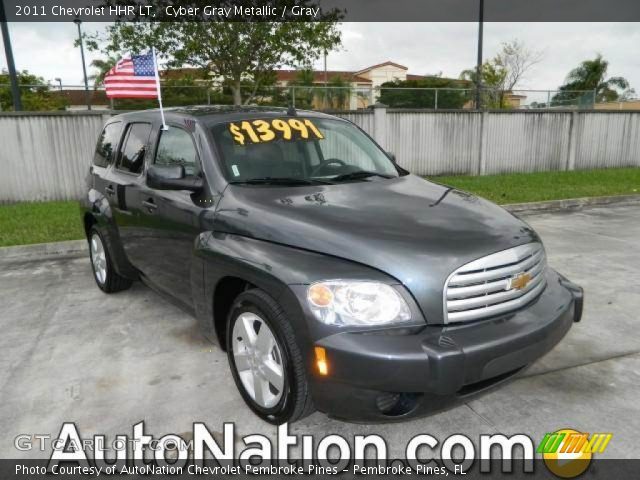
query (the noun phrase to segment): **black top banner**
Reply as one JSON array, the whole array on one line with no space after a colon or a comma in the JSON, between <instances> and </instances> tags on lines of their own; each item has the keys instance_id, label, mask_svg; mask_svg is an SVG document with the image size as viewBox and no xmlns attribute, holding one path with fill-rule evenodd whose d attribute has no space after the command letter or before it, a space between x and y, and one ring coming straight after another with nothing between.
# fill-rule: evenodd
<instances>
[{"instance_id":1,"label":"black top banner","mask_svg":"<svg viewBox=\"0 0 640 480\"><path fill-rule=\"evenodd\" d=\"M237 0L4 0L5 14L3 21L16 22L66 22L78 19L84 22L147 21L320 21L334 18L347 22L478 22L481 0ZM484 22L640 22L640 0L484 0Z\"/></svg>"}]
</instances>

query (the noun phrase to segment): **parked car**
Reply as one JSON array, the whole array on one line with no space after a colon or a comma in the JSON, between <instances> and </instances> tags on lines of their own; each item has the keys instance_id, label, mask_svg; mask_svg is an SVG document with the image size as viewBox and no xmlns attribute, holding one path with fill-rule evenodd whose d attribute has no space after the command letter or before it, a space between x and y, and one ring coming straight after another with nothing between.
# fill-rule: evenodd
<instances>
[{"instance_id":1,"label":"parked car","mask_svg":"<svg viewBox=\"0 0 640 480\"><path fill-rule=\"evenodd\" d=\"M531 226L487 200L410 174L353 123L330 115L290 109L247 107L191 107L167 110L164 129L158 110L127 113L109 118L99 139L81 208L96 283L106 294L124 290L138 278L195 315L203 334L226 350L233 379L247 405L264 420L277 424L296 421L316 409L339 418L366 421L393 420L440 409L509 378L550 350L582 316L583 290L547 266L544 245Z\"/></svg>"}]
</instances>

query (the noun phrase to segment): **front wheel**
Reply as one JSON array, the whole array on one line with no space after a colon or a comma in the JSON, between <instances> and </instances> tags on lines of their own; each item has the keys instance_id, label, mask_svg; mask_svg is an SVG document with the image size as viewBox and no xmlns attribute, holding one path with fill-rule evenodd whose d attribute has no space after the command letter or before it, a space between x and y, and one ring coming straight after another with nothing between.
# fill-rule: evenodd
<instances>
[{"instance_id":1,"label":"front wheel","mask_svg":"<svg viewBox=\"0 0 640 480\"><path fill-rule=\"evenodd\" d=\"M292 327L281 307L268 294L258 289L253 289L240 294L235 301L228 319L226 338L228 358L234 380L245 402L256 414L269 423L276 424L292 422L310 414L313 410L303 359L295 338Z\"/></svg>"}]
</instances>

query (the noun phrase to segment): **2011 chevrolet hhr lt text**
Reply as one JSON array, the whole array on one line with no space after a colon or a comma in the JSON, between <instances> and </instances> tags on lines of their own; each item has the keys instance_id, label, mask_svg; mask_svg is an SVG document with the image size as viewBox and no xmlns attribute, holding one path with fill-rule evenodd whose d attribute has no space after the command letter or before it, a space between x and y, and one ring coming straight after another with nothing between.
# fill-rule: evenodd
<instances>
[{"instance_id":1,"label":"2011 chevrolet hhr lt text","mask_svg":"<svg viewBox=\"0 0 640 480\"><path fill-rule=\"evenodd\" d=\"M317 409L339 418L366 421L392 420L439 409L507 379L551 349L582 316L583 290L549 267L541 240L531 227L503 209L476 196L420 178L404 170L368 136L351 122L325 114L287 109L249 107L195 107L168 110L164 128L158 110L113 116L104 126L87 180L87 191L81 203L96 284L107 294L128 288L138 278L195 314L203 333L226 350L234 381L248 406L263 419L276 424L295 421Z\"/></svg>"}]
</instances>

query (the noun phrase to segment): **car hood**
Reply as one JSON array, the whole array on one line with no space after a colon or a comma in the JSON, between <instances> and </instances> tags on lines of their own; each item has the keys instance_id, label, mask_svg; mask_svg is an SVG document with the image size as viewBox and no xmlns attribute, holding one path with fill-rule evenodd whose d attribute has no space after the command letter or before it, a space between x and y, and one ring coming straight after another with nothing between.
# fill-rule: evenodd
<instances>
[{"instance_id":1,"label":"car hood","mask_svg":"<svg viewBox=\"0 0 640 480\"><path fill-rule=\"evenodd\" d=\"M497 205L468 193L430 182L411 174L398 178L306 187L239 186L231 185L227 188L216 212L216 228L228 232L340 257L375 268L395 278L411 292L429 322L440 323L443 318L442 305L444 282L456 268L480 257L521 244L540 240L528 225Z\"/></svg>"}]
</instances>

